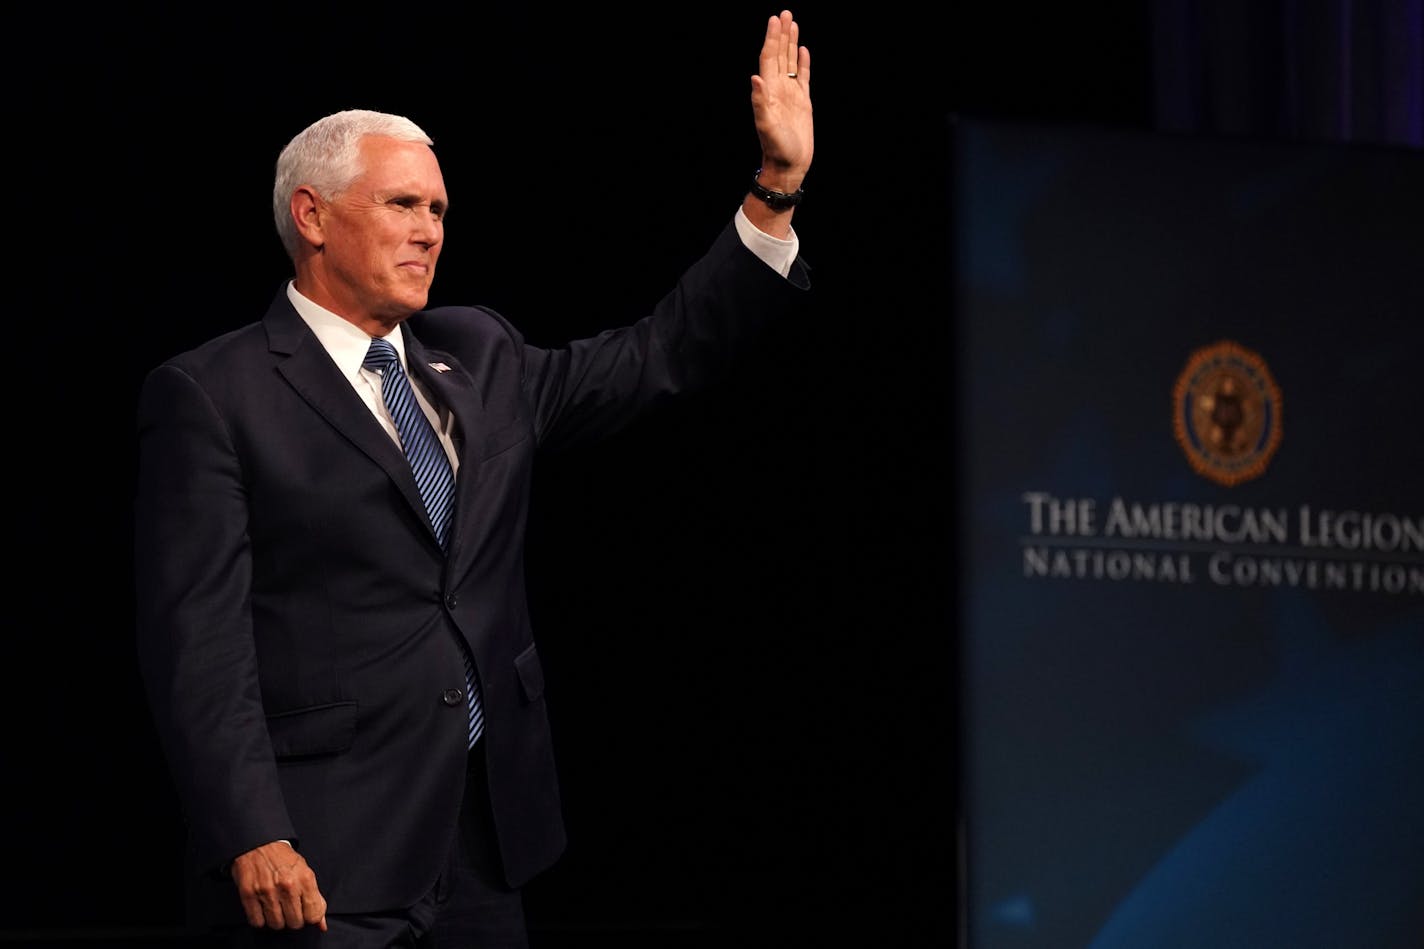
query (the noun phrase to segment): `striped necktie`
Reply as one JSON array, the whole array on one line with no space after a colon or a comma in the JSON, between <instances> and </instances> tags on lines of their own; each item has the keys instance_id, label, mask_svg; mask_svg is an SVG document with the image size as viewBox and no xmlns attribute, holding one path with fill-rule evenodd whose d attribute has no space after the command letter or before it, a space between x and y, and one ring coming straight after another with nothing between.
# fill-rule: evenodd
<instances>
[{"instance_id":1,"label":"striped necktie","mask_svg":"<svg viewBox=\"0 0 1424 949\"><path fill-rule=\"evenodd\" d=\"M382 397L398 432L403 450L409 462L433 529L442 547L447 548L454 507L454 475L446 453L416 398L393 345L385 338L374 338L362 365L380 376ZM483 715L471 657L461 636L460 645L465 667L466 691L469 716L468 745L472 748L483 730Z\"/></svg>"}]
</instances>

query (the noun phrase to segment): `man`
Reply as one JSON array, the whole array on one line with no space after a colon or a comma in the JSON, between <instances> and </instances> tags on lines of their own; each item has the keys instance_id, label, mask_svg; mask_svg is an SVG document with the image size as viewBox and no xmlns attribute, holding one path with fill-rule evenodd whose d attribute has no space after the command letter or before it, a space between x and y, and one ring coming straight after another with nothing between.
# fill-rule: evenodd
<instances>
[{"instance_id":1,"label":"man","mask_svg":"<svg viewBox=\"0 0 1424 949\"><path fill-rule=\"evenodd\" d=\"M534 449L608 434L662 399L703 385L728 348L794 302L808 285L790 220L814 151L808 53L789 10L769 18L750 97L763 160L750 192L717 241L646 318L555 350L533 347L500 315L479 306L424 310L443 241L448 196L429 137L404 117L354 110L325 117L295 137L279 157L274 192L275 223L295 270L262 319L170 360L147 375L140 398L136 546L139 656L149 699L189 827L190 915L234 945L411 946L525 946L520 887L556 860L565 842L538 652L529 622L522 567L528 489Z\"/></svg>"}]
</instances>

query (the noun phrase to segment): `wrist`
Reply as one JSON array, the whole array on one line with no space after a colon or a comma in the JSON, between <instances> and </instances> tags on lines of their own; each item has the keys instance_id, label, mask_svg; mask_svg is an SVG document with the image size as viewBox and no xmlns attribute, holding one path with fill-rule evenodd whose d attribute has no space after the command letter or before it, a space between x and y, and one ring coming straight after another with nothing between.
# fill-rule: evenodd
<instances>
[{"instance_id":1,"label":"wrist","mask_svg":"<svg viewBox=\"0 0 1424 949\"><path fill-rule=\"evenodd\" d=\"M766 168L759 168L753 177L750 190L753 195L773 210L778 212L788 210L799 204L805 194L799 181L794 182L788 177L784 176L779 180L767 173Z\"/></svg>"}]
</instances>

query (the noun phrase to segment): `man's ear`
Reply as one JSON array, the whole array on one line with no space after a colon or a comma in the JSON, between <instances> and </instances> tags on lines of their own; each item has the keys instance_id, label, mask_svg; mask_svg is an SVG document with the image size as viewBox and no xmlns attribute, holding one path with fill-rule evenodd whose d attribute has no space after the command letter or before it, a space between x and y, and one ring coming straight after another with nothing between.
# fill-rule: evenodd
<instances>
[{"instance_id":1,"label":"man's ear","mask_svg":"<svg viewBox=\"0 0 1424 949\"><path fill-rule=\"evenodd\" d=\"M290 212L299 233L314 248L321 248L325 241L323 231L325 216L325 203L310 185L301 185L294 190L289 203Z\"/></svg>"}]
</instances>

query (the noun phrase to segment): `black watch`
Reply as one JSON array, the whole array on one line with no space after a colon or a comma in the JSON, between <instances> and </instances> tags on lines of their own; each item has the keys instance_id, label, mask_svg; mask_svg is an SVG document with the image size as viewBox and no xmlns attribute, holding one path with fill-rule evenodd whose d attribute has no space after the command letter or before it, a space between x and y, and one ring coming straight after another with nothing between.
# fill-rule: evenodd
<instances>
[{"instance_id":1,"label":"black watch","mask_svg":"<svg viewBox=\"0 0 1424 949\"><path fill-rule=\"evenodd\" d=\"M758 180L762 170L759 168L753 177L750 192L766 204L774 211L783 211L793 208L800 203L804 194L804 188L798 188L795 192L791 193L772 190L762 186Z\"/></svg>"}]
</instances>

